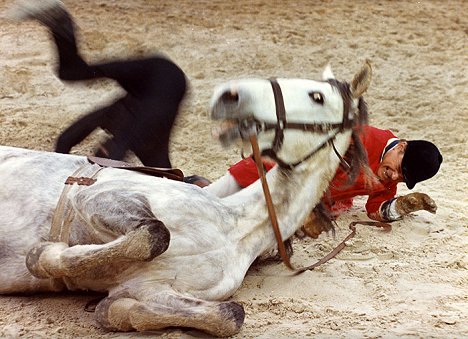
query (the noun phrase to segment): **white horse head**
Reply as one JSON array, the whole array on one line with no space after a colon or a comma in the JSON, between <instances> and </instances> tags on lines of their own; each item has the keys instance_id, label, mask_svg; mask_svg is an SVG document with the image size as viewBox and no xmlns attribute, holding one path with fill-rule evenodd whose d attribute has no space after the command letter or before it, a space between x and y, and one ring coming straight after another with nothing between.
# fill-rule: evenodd
<instances>
[{"instance_id":1,"label":"white horse head","mask_svg":"<svg viewBox=\"0 0 468 339\"><path fill-rule=\"evenodd\" d=\"M227 146L239 137L246 142L250 133L258 133L259 143L262 150L273 149L275 136L279 133L283 133L281 146L274 150L278 158L289 164L298 162L305 157L314 149L328 140L333 139L338 133L349 129L364 118L359 115L363 112L359 108L360 97L368 88L371 78L371 69L370 64L367 60L365 64L355 76L350 85L336 81L329 65L323 72L323 81L300 79L277 79L284 103L285 119L278 118L277 111L279 109L278 96L274 94L272 80L258 79L247 79L230 81L217 87L211 100L211 117L216 120L223 120L216 133L222 143Z\"/></svg>"}]
</instances>

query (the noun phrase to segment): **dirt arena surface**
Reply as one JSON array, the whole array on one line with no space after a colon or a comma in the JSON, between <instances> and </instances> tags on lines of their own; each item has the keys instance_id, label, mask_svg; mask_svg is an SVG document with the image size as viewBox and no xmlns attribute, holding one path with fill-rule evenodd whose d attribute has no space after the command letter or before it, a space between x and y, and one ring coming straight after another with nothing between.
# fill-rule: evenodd
<instances>
[{"instance_id":1,"label":"dirt arena surface","mask_svg":"<svg viewBox=\"0 0 468 339\"><path fill-rule=\"evenodd\" d=\"M463 0L417 1L290 1L262 0L218 1L120 0L73 1L64 1L78 23L80 48L88 61L156 53L166 54L186 72L191 88L175 128L171 145L171 161L186 174L201 174L215 180L240 157L238 149L224 150L211 139L210 131L213 126L208 117L207 106L214 86L229 79L244 77L288 77L319 78L324 66L330 62L337 79L350 80L366 58L372 61L374 73L372 84L365 97L369 105L371 125L391 129L401 138L431 140L440 147L445 160L437 177L416 186L415 191L428 193L439 205L436 216L422 211L394 224L391 234L360 226L357 235L337 258L316 270L292 278L283 264L255 265L249 272L242 286L232 298L245 306L246 322L236 338L468 338L468 229L467 111L468 48L468 2ZM64 84L54 76L55 55L52 43L45 29L35 22L12 23L1 18L0 26L0 144L51 151L58 134L78 117L121 93L114 83L108 81L80 84ZM176 329L146 333L107 333L96 327L92 314L84 311L85 304L97 295L82 292L32 296L0 296L0 338L146 338L156 335L166 338L205 337L199 331ZM295 241L293 262L298 266L308 264L322 257L348 233L347 226L350 221L367 219L363 209L364 199L358 199L355 207L339 219L336 237L324 234L317 240ZM90 154L104 132L96 132L72 151L78 154ZM0 12L4 12L13 2L0 0ZM403 184L398 193L409 193Z\"/></svg>"}]
</instances>

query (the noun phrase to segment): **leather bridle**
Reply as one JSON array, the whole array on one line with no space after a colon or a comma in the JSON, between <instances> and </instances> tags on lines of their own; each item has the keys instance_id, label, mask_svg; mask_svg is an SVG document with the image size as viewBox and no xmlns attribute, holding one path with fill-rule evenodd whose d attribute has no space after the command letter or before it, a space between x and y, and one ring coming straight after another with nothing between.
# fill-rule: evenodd
<instances>
[{"instance_id":1,"label":"leather bridle","mask_svg":"<svg viewBox=\"0 0 468 339\"><path fill-rule=\"evenodd\" d=\"M297 274L313 269L325 263L337 255L345 246L345 242L352 238L356 233L356 224L362 224L372 226L380 227L387 231L391 230L391 225L382 222L366 221L361 221L351 222L349 227L352 232L332 251L314 264L300 268L294 268L290 261L283 242L275 210L266 178L261 156L266 155L274 159L281 168L290 170L309 158L328 144L332 145L334 151L340 160L341 165L347 169L351 166L346 162L336 149L333 141L339 133L347 129L351 129L354 124L354 119L350 119L351 101L349 93L341 93L343 100L344 109L342 122L338 123L291 123L286 121L286 114L282 92L280 87L276 79L270 79L274 95L277 120L276 124L254 121L257 133L250 133L252 126L251 121L245 121L241 123L241 134L248 133L252 147L253 155L260 178L267 206L269 216L274 232L277 243L279 253L285 265ZM299 161L289 164L280 159L277 154L281 147L284 139L284 129L296 129L308 132L322 133L326 134L331 131L336 130L326 140ZM266 131L274 129L275 133L272 148L264 150L260 153L257 137L258 131ZM328 80L332 85L335 80ZM345 88L349 91L349 87Z\"/></svg>"},{"instance_id":2,"label":"leather bridle","mask_svg":"<svg viewBox=\"0 0 468 339\"><path fill-rule=\"evenodd\" d=\"M281 88L276 79L274 78L269 80L271 84L274 96L277 122L273 123L255 120L246 120L241 123L241 133L245 133L249 134L252 123L255 125L256 132L274 130L275 132L272 148L264 149L260 155L267 156L274 160L279 166L285 169L292 169L311 157L317 152L329 144L331 144L336 154L340 160L341 165L347 170L350 166L343 158L336 149L333 141L340 132L353 127L354 123L354 119L350 118L350 112L352 107L350 96L341 93L344 105L343 116L342 121L338 123L326 123L320 122L308 123L288 122L286 118L286 112ZM287 163L281 159L278 155L283 143L284 137L284 130L293 129L307 132L330 134L327 139L301 159L293 163ZM327 81L332 85L337 82L334 80ZM243 126L247 130L242 131Z\"/></svg>"}]
</instances>

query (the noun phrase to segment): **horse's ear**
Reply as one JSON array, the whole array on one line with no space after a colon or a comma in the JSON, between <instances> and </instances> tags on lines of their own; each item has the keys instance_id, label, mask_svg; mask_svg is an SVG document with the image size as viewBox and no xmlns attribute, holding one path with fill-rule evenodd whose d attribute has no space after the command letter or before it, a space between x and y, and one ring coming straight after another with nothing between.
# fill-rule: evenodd
<instances>
[{"instance_id":1,"label":"horse's ear","mask_svg":"<svg viewBox=\"0 0 468 339\"><path fill-rule=\"evenodd\" d=\"M335 79L335 77L331 69L330 63L329 65L328 63L324 70L322 74L322 80L326 81L327 80L331 79Z\"/></svg>"},{"instance_id":2,"label":"horse's ear","mask_svg":"<svg viewBox=\"0 0 468 339\"><path fill-rule=\"evenodd\" d=\"M365 92L366 92L370 84L372 76L372 68L369 60L366 59L365 63L361 69L354 77L351 83L351 93L354 98L358 98Z\"/></svg>"}]
</instances>

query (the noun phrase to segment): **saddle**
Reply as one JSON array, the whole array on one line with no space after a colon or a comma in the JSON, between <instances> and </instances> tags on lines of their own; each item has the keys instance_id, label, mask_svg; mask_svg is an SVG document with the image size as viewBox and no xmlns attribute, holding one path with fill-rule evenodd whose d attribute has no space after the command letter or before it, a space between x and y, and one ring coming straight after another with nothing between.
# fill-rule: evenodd
<instances>
[{"instance_id":1,"label":"saddle","mask_svg":"<svg viewBox=\"0 0 468 339\"><path fill-rule=\"evenodd\" d=\"M96 164L102 167L109 167L128 170L134 171L157 177L162 177L178 181L183 181L184 177L183 172L179 169L166 168L162 168L143 166L135 166L127 162L104 158L92 156L88 156L88 161L92 164Z\"/></svg>"}]
</instances>

